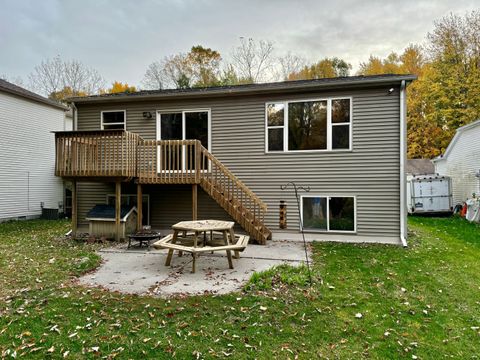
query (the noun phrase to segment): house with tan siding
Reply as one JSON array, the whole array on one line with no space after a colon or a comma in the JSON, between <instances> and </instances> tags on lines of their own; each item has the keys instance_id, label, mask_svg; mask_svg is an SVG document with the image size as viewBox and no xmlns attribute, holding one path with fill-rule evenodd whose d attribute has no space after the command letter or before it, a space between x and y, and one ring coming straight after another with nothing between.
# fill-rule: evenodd
<instances>
[{"instance_id":1,"label":"house with tan siding","mask_svg":"<svg viewBox=\"0 0 480 360\"><path fill-rule=\"evenodd\" d=\"M300 239L301 221L308 240L320 240L406 244L405 174L406 126L406 86L416 78L410 75L379 75L204 88L149 91L71 98L75 132L56 132L56 175L74 182L73 230L87 225L86 213L97 204L136 205L138 212L138 227L148 224L155 229L168 229L177 221L193 219L231 219L255 240L263 244L269 239ZM309 192L300 192L300 215L294 193L280 187L291 181L309 188ZM285 221L280 224L280 203L286 207Z\"/></svg>"}]
</instances>

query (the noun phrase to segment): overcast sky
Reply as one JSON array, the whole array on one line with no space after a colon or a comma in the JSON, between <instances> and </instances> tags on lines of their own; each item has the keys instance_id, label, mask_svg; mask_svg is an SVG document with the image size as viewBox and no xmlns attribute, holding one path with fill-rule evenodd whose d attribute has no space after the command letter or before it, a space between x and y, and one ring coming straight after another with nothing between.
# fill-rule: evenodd
<instances>
[{"instance_id":1,"label":"overcast sky","mask_svg":"<svg viewBox=\"0 0 480 360\"><path fill-rule=\"evenodd\" d=\"M400 52L410 43L421 43L425 41L425 35L432 30L434 21L453 11L461 14L479 7L478 0L430 1L406 0L398 1L331 1L317 0L297 1L279 0L275 1L257 0L250 1L232 0L172 0L168 1L128 0L105 1L95 0L0 0L0 74L12 77L21 76L27 83L27 75L43 59L59 55L64 59L76 59L98 70L109 83L116 80L138 85L141 81L147 65L167 55L179 52L187 52L192 45L200 44L217 50L226 57L241 36L274 41L277 55L291 51L313 61L324 57L338 56L350 62L356 70L360 62L368 59L369 55L385 56L392 51Z\"/></svg>"}]
</instances>

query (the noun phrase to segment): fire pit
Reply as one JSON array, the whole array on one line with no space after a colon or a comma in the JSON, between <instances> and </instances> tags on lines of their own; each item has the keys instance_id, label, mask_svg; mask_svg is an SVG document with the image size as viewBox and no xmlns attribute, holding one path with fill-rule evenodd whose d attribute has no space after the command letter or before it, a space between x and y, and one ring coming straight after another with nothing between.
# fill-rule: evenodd
<instances>
[{"instance_id":1,"label":"fire pit","mask_svg":"<svg viewBox=\"0 0 480 360\"><path fill-rule=\"evenodd\" d=\"M144 244L148 247L150 247L150 241L158 239L162 237L162 235L161 234L155 231L149 230L141 230L141 231L128 235L129 240L128 245L128 249L132 246L132 241L136 241L138 246L138 247L142 247Z\"/></svg>"}]
</instances>

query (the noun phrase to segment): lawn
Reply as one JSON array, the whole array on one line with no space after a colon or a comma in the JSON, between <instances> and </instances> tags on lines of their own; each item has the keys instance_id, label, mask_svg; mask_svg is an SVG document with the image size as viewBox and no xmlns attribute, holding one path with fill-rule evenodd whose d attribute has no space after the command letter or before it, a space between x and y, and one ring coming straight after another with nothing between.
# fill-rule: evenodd
<instances>
[{"instance_id":1,"label":"lawn","mask_svg":"<svg viewBox=\"0 0 480 360\"><path fill-rule=\"evenodd\" d=\"M0 357L55 358L217 358L346 358L376 358L437 359L444 356L459 358L478 358L480 339L480 228L461 219L411 218L409 222L410 232L410 249L392 246L319 243L313 245L315 265L313 271L314 284L312 288L306 286L306 270L283 267L254 276L244 291L224 296L200 296L183 299L163 299L125 295L79 286L75 281L77 276L98 266L101 260L95 253L97 246L65 240L60 237L68 228L67 222L28 221L0 224Z\"/></svg>"}]
</instances>

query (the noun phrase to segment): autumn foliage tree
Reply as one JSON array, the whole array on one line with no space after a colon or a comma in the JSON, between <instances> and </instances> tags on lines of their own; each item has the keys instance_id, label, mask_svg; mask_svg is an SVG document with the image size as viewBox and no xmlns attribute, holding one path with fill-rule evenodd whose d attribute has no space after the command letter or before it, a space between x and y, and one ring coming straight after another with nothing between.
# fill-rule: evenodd
<instances>
[{"instance_id":1,"label":"autumn foliage tree","mask_svg":"<svg viewBox=\"0 0 480 360\"><path fill-rule=\"evenodd\" d=\"M71 97L77 97L86 96L88 95L85 91L77 90L72 89L70 86L65 86L63 89L50 93L49 98L53 100L59 101L63 101L66 100Z\"/></svg>"},{"instance_id":2,"label":"autumn foliage tree","mask_svg":"<svg viewBox=\"0 0 480 360\"><path fill-rule=\"evenodd\" d=\"M344 60L336 57L331 58L325 58L311 65L307 65L305 66L297 72L293 72L288 75L288 80L295 80L318 79L322 78L343 77L348 76L352 66Z\"/></svg>"},{"instance_id":3,"label":"autumn foliage tree","mask_svg":"<svg viewBox=\"0 0 480 360\"><path fill-rule=\"evenodd\" d=\"M408 115L408 157L413 158L432 158L443 153L454 135L457 128L480 118L480 11L474 11L463 16L451 14L435 22L433 31L427 34L428 42L423 48L417 45L411 45L400 55L393 53L384 59L371 56L367 62L361 64L359 74L368 75L392 73L402 74L407 73L416 74L419 78L409 86L407 99Z\"/></svg>"},{"instance_id":4,"label":"autumn foliage tree","mask_svg":"<svg viewBox=\"0 0 480 360\"><path fill-rule=\"evenodd\" d=\"M126 92L127 93L136 91L136 87L128 85L128 83L123 83L118 81L114 81L112 84L111 88L109 88L105 90L104 89L100 90L101 95L102 94L111 93L122 93Z\"/></svg>"}]
</instances>

